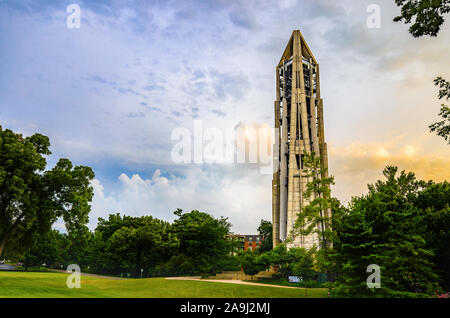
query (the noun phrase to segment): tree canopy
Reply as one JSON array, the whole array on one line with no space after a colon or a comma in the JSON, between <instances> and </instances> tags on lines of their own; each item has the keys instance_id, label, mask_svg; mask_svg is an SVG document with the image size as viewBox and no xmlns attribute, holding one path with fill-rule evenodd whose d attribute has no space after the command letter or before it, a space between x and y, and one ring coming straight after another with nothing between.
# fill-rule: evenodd
<instances>
[{"instance_id":1,"label":"tree canopy","mask_svg":"<svg viewBox=\"0 0 450 318\"><path fill-rule=\"evenodd\" d=\"M401 15L394 18L394 22L402 21L406 24L412 23L408 31L415 37L420 37L425 35L432 36L437 36L444 21L444 15L450 12L450 0L395 0L396 5L401 7Z\"/></svg>"},{"instance_id":2,"label":"tree canopy","mask_svg":"<svg viewBox=\"0 0 450 318\"><path fill-rule=\"evenodd\" d=\"M3 130L0 125L0 256L8 247L11 252L25 249L33 243L33 237L36 232L43 233L48 232L55 221L59 218L63 219L68 232L85 231L84 226L88 221L88 216L90 209L89 203L93 198L93 190L89 182L94 178L94 173L90 167L84 166L73 166L69 159L60 159L52 169L45 171L46 165L46 156L51 154L49 138L37 133L29 137L25 137L8 129Z\"/></svg>"},{"instance_id":3,"label":"tree canopy","mask_svg":"<svg viewBox=\"0 0 450 318\"><path fill-rule=\"evenodd\" d=\"M222 217L217 219L206 213L195 210L185 214L180 208L173 213L179 217L173 223L172 230L178 240L178 252L189 260L195 267L204 272L213 272L218 268L215 268L231 251L230 241L226 239L226 235L229 234L231 226L227 218Z\"/></svg>"},{"instance_id":4,"label":"tree canopy","mask_svg":"<svg viewBox=\"0 0 450 318\"><path fill-rule=\"evenodd\" d=\"M349 207L341 216L335 227L336 237L331 257L336 266L338 274L334 292L339 296L359 296L398 297L424 295L431 295L438 287L438 278L435 262L437 252L442 258L445 253L441 247L448 244L448 227L444 229L443 225L437 226L436 219L448 225L449 211L446 194L441 187L436 188L433 183L417 180L413 173L399 172L397 167L389 166L382 171L386 179L369 186L369 194L358 197L354 197ZM369 264L378 264L381 270L381 288L368 289L366 283L367 276L366 269ZM442 233L437 241L429 235L437 227ZM429 197L440 199L437 208L430 204Z\"/></svg>"},{"instance_id":5,"label":"tree canopy","mask_svg":"<svg viewBox=\"0 0 450 318\"><path fill-rule=\"evenodd\" d=\"M126 272L132 273L134 276L138 277L143 269L146 275L160 263L168 261L175 249L175 244L170 223L148 216L135 217L127 216L120 216L120 214L111 214L107 220L99 218L99 222L92 239L89 255L89 262L94 270L116 274Z\"/></svg>"},{"instance_id":6,"label":"tree canopy","mask_svg":"<svg viewBox=\"0 0 450 318\"><path fill-rule=\"evenodd\" d=\"M272 236L273 238L272 227L273 227L271 221L261 220L260 224L257 230L258 230L259 235L263 238L261 244L258 249L260 253L266 252L272 250L273 246L273 241Z\"/></svg>"},{"instance_id":7,"label":"tree canopy","mask_svg":"<svg viewBox=\"0 0 450 318\"><path fill-rule=\"evenodd\" d=\"M441 104L441 107L439 115L443 119L429 126L431 132L436 132L437 135L443 137L450 145L450 109L446 104ZM437 77L434 81L435 85L439 87L438 98L447 100L450 99L450 83L441 77Z\"/></svg>"}]
</instances>

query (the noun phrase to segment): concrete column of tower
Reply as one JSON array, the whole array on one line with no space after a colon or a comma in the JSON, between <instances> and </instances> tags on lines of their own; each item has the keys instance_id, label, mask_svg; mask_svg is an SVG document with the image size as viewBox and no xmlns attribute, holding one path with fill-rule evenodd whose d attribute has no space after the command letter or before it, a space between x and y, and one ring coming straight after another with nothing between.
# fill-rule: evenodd
<instances>
[{"instance_id":1,"label":"concrete column of tower","mask_svg":"<svg viewBox=\"0 0 450 318\"><path fill-rule=\"evenodd\" d=\"M281 164L280 160L281 156L280 147L281 138L280 125L280 71L278 67L276 67L276 100L274 103L274 110L275 114L274 118L275 136L275 142L273 150L273 159L274 169L272 187L272 209L273 231L272 240L273 238L273 246L279 245L280 218L280 174Z\"/></svg>"},{"instance_id":2,"label":"concrete column of tower","mask_svg":"<svg viewBox=\"0 0 450 318\"><path fill-rule=\"evenodd\" d=\"M286 155L287 151L287 110L286 99L283 94L282 105L282 120L281 135L280 156L281 160L280 169L280 177L279 181L280 185L280 202L279 225L279 241L284 241L286 238L286 222L287 214L286 216L288 198L287 191L287 159ZM285 86L283 83L283 87Z\"/></svg>"},{"instance_id":3,"label":"concrete column of tower","mask_svg":"<svg viewBox=\"0 0 450 318\"><path fill-rule=\"evenodd\" d=\"M297 106L299 102L298 95L299 80L298 76L301 46L298 33L294 32L293 39L292 73L291 88L291 112L290 125L289 158L288 192L287 228L288 234L289 235L293 229L294 224L297 212L300 208L300 186L299 173L300 169L297 157L296 148L296 144L298 141L299 132L298 114L299 110Z\"/></svg>"},{"instance_id":4,"label":"concrete column of tower","mask_svg":"<svg viewBox=\"0 0 450 318\"><path fill-rule=\"evenodd\" d=\"M307 104L306 100L305 77L303 63L303 53L304 49L301 40L300 32L298 30L298 39L300 48L299 57L299 76L300 84L298 89L298 93L300 97L301 116L302 126L302 134L303 138L302 142L303 148L309 154L311 151L310 121L308 121L308 108L311 106ZM301 179L302 177L302 188L299 190L304 193L306 184L310 182L310 178L305 176L305 174L302 167L300 174ZM299 209L296 214L301 213L303 208L309 203L307 198L303 198ZM311 239L308 237L302 237L302 243L303 247L309 247Z\"/></svg>"},{"instance_id":5,"label":"concrete column of tower","mask_svg":"<svg viewBox=\"0 0 450 318\"><path fill-rule=\"evenodd\" d=\"M314 72L313 68L315 67L313 64L312 58L310 58L309 61L309 67L310 89L310 103L309 108L310 106L311 122L311 127L313 147L314 153L318 156L320 156L319 144L318 137L318 133L316 107L316 97L314 93Z\"/></svg>"}]
</instances>

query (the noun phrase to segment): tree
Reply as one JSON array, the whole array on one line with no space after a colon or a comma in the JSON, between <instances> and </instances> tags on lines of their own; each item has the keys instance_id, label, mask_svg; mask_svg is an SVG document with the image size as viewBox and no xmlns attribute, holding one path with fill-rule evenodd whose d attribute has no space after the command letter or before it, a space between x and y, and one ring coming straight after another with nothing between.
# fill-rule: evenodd
<instances>
[{"instance_id":1,"label":"tree","mask_svg":"<svg viewBox=\"0 0 450 318\"><path fill-rule=\"evenodd\" d=\"M318 233L321 248L328 248L332 239L332 219L329 212L331 207L330 189L330 185L334 183L334 177L325 177L327 174L327 169L323 168L320 157L315 156L314 152L309 153L305 151L304 156L305 177L309 180L306 185L306 189L304 195L305 200L309 202L298 215L295 223L293 233L291 233L291 241L296 236L301 235L306 236L312 233Z\"/></svg>"},{"instance_id":2,"label":"tree","mask_svg":"<svg viewBox=\"0 0 450 318\"><path fill-rule=\"evenodd\" d=\"M49 267L59 267L60 265L65 263L65 259L70 246L70 240L63 234L56 230L52 230L44 234L35 233L33 240L33 244L25 254L23 259L24 261L25 267L42 265L44 262Z\"/></svg>"},{"instance_id":3,"label":"tree","mask_svg":"<svg viewBox=\"0 0 450 318\"><path fill-rule=\"evenodd\" d=\"M230 251L230 242L225 236L229 234L231 225L226 218L216 219L207 213L201 212L195 210L185 214L181 209L177 209L174 213L178 218L173 222L172 231L178 239L178 254L184 255L191 262L192 266L197 272L212 273L220 269L218 265L227 257Z\"/></svg>"},{"instance_id":4,"label":"tree","mask_svg":"<svg viewBox=\"0 0 450 318\"><path fill-rule=\"evenodd\" d=\"M167 262L175 252L176 242L171 231L171 225L167 222L148 216L137 217L125 216L121 217L120 214L110 214L108 220L100 218L94 234L89 243L89 248L87 254L89 266L92 266L93 270L105 273L117 274L125 271L133 273L133 276L140 277L142 268L146 276L156 267L162 263Z\"/></svg>"},{"instance_id":5,"label":"tree","mask_svg":"<svg viewBox=\"0 0 450 318\"><path fill-rule=\"evenodd\" d=\"M150 216L145 216L138 218L134 218L137 224L132 227L122 227L116 231L109 239L107 245L107 250L112 254L114 253L118 261L122 268L134 271L135 276L139 277L142 268L147 273L150 268L154 268L159 264L168 260L171 255L170 251L172 240L170 230L170 224L161 220L155 219ZM172 252L174 247L172 243Z\"/></svg>"},{"instance_id":6,"label":"tree","mask_svg":"<svg viewBox=\"0 0 450 318\"><path fill-rule=\"evenodd\" d=\"M45 156L51 154L49 149L50 145L48 137L37 133L29 137L24 137L8 129L3 130L0 125L0 257L9 243L10 250L24 250L31 245L34 234L38 232L42 234L48 232L55 221L61 217L64 221L68 232L74 232L88 222L89 204L93 196L93 190L89 182L95 177L92 169L85 166L78 166L74 167L69 159L60 159L52 170L45 171L46 165Z\"/></svg>"},{"instance_id":7,"label":"tree","mask_svg":"<svg viewBox=\"0 0 450 318\"><path fill-rule=\"evenodd\" d=\"M441 104L441 109L439 115L444 119L429 126L431 132L436 132L437 135L443 137L450 145L450 109L446 104ZM445 98L447 101L450 97L450 83L441 77L437 77L434 81L435 85L440 87L438 98L441 99Z\"/></svg>"},{"instance_id":8,"label":"tree","mask_svg":"<svg viewBox=\"0 0 450 318\"><path fill-rule=\"evenodd\" d=\"M395 17L394 22L405 20L405 23L410 23L414 19L415 21L408 31L415 37L420 37L425 35L436 36L440 30L440 28L444 21L443 15L450 12L450 0L394 0L398 6L402 6L401 12L401 16ZM429 126L431 132L436 132L437 135L443 137L450 145L450 108L442 103L439 115L443 120L434 123ZM434 78L435 85L440 87L439 96L438 94L439 99L446 97L447 101L450 97L450 83L441 77Z\"/></svg>"},{"instance_id":9,"label":"tree","mask_svg":"<svg viewBox=\"0 0 450 318\"><path fill-rule=\"evenodd\" d=\"M394 18L394 22L402 21L406 24L413 23L409 29L409 32L415 37L420 37L425 35L436 36L445 20L443 16L449 12L450 12L450 0L395 0L396 5L401 7L401 15Z\"/></svg>"},{"instance_id":10,"label":"tree","mask_svg":"<svg viewBox=\"0 0 450 318\"><path fill-rule=\"evenodd\" d=\"M426 248L433 250L433 262L436 267L436 272L439 276L439 283L446 291L450 290L450 251L449 247L450 243L450 183L446 182L434 183L426 187L418 196L416 200L416 204L421 210L422 219L421 223L423 230L423 236L426 242Z\"/></svg>"},{"instance_id":11,"label":"tree","mask_svg":"<svg viewBox=\"0 0 450 318\"><path fill-rule=\"evenodd\" d=\"M333 248L329 248L327 249L321 249L317 250L314 256L315 258L315 269L320 273L326 273L328 281L333 282L337 271L335 261L329 256L334 254ZM330 239L333 246L339 244L337 239L335 230L339 224L341 217L346 214L348 210L345 208L337 198L332 197L330 201L331 207L331 228L333 231L330 236Z\"/></svg>"},{"instance_id":12,"label":"tree","mask_svg":"<svg viewBox=\"0 0 450 318\"><path fill-rule=\"evenodd\" d=\"M214 272L228 266L236 266L236 259L229 259L230 244L226 236L229 232L231 224L225 218L215 219L210 215L196 210L189 213L184 213L179 209L174 213L179 217L171 224L150 216L134 217L111 213L107 219L99 218L97 227L91 236L85 252L86 264L90 266L93 272L116 274L126 272L138 277L140 277L142 267L144 276L177 275L189 275Z\"/></svg>"},{"instance_id":13,"label":"tree","mask_svg":"<svg viewBox=\"0 0 450 318\"><path fill-rule=\"evenodd\" d=\"M302 277L304 282L315 279L318 273L314 269L314 255L316 252L315 248L308 249L310 250L302 249L299 250L301 255L300 259L294 264L292 270L292 274L296 276Z\"/></svg>"},{"instance_id":14,"label":"tree","mask_svg":"<svg viewBox=\"0 0 450 318\"><path fill-rule=\"evenodd\" d=\"M240 264L243 269L244 273L252 276L257 274L261 271L265 269L264 265L259 262L257 255L255 252L248 250L243 252L240 255Z\"/></svg>"},{"instance_id":15,"label":"tree","mask_svg":"<svg viewBox=\"0 0 450 318\"><path fill-rule=\"evenodd\" d=\"M271 267L277 272L284 278L287 279L287 277L293 273L294 267L297 263L301 262L307 253L305 248L287 248L285 243L277 245L273 250L262 254L257 258L257 263L262 265L265 270Z\"/></svg>"},{"instance_id":16,"label":"tree","mask_svg":"<svg viewBox=\"0 0 450 318\"><path fill-rule=\"evenodd\" d=\"M262 242L258 249L259 252L262 253L272 250L273 246L272 233L272 224L270 221L262 220L257 230L259 234L262 238Z\"/></svg>"},{"instance_id":17,"label":"tree","mask_svg":"<svg viewBox=\"0 0 450 318\"><path fill-rule=\"evenodd\" d=\"M387 181L378 181L373 185L368 185L369 193L360 197L354 197L346 213L341 216L335 227L336 239L331 257L334 261L338 270L338 276L335 284L334 293L338 296L351 296L400 297L426 295L434 292L437 285L437 276L434 272L432 260L433 252L427 245L425 240L422 211L415 203L420 192L430 184L416 179L413 173L407 173L403 171L397 176L398 167L388 166L382 171ZM380 266L381 272L381 288L369 289L366 284L367 276L366 270L369 264L376 264Z\"/></svg>"},{"instance_id":18,"label":"tree","mask_svg":"<svg viewBox=\"0 0 450 318\"><path fill-rule=\"evenodd\" d=\"M70 264L76 264L80 265L83 270L86 270L84 266L88 266L86 254L90 238L91 238L92 234L87 226L81 225L77 230L69 232L65 235L66 238L69 242L69 250L65 258L65 263Z\"/></svg>"}]
</instances>

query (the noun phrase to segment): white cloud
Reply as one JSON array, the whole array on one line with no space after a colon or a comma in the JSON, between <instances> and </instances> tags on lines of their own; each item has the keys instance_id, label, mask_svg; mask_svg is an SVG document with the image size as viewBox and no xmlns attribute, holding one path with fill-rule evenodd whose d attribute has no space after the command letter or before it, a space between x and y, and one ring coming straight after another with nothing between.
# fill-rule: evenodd
<instances>
[{"instance_id":1,"label":"white cloud","mask_svg":"<svg viewBox=\"0 0 450 318\"><path fill-rule=\"evenodd\" d=\"M131 176L122 173L118 178L119 184L117 191L106 195L103 186L99 180L93 180L94 196L90 221L90 228L94 229L98 217L106 218L108 214L117 212L132 216L149 215L169 221L174 219L173 211L180 208L187 212L195 209L212 214L216 217L227 216L233 225L232 231L242 233L255 233L261 219L271 220L271 188L266 186L271 183L271 175L261 175L257 169L231 168L230 173L223 173L219 170L209 170L196 166L189 166L186 170L186 177L177 177L172 175L168 177L162 176L159 169L155 171L151 179L143 179L138 173Z\"/></svg>"},{"instance_id":2,"label":"white cloud","mask_svg":"<svg viewBox=\"0 0 450 318\"><path fill-rule=\"evenodd\" d=\"M296 5L297 4L297 0L280 0L279 3L279 5L281 9L285 9L290 8Z\"/></svg>"}]
</instances>

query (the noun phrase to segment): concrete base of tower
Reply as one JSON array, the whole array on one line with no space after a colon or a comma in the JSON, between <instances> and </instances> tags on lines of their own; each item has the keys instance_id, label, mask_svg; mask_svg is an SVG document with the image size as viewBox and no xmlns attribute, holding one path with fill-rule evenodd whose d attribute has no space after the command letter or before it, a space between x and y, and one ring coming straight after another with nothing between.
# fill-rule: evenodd
<instances>
[{"instance_id":1,"label":"concrete base of tower","mask_svg":"<svg viewBox=\"0 0 450 318\"><path fill-rule=\"evenodd\" d=\"M319 239L318 234L310 234L312 235L304 236L297 236L292 243L287 243L287 247L290 248L302 248L309 249L315 246L315 247L319 247L320 242Z\"/></svg>"}]
</instances>

